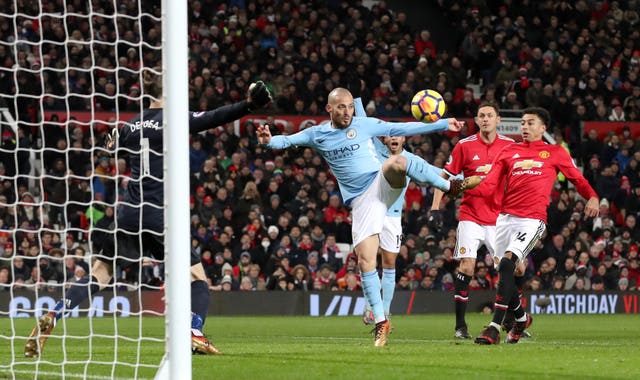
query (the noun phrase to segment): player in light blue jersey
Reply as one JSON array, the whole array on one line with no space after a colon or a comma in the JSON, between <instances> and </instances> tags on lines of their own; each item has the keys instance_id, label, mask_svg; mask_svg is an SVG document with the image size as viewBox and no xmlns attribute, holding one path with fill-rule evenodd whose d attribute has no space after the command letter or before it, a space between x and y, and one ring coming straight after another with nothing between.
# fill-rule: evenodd
<instances>
[{"instance_id":1,"label":"player in light blue jersey","mask_svg":"<svg viewBox=\"0 0 640 380\"><path fill-rule=\"evenodd\" d=\"M408 175L403 190L396 201L388 210L385 216L383 229L380 235L380 246L382 266L382 275L381 282L383 309L388 320L390 309L395 290L396 280L396 260L399 253L403 235L401 220L405 194L411 179ZM377 153L386 159L393 155L403 155L410 162L422 163L429 169L421 179L414 179L414 181L439 188L445 187L448 181L442 181L442 169L429 164L419 157L403 149L405 137L401 136L385 137L384 145L378 138L373 138ZM363 315L363 322L368 325L374 323L374 315L370 305L366 303ZM356 116L366 116L361 98L355 98L354 103Z\"/></svg>"},{"instance_id":2,"label":"player in light blue jersey","mask_svg":"<svg viewBox=\"0 0 640 380\"><path fill-rule=\"evenodd\" d=\"M406 176L414 177L426 173L429 169L423 165L414 164L401 155L392 156L383 161L376 151L373 138L377 136L404 136L417 134L460 130L464 123L452 118L426 124L418 122L392 123L373 118L354 117L354 101L350 92L343 88L336 88L329 94L326 109L330 115L331 123L313 126L290 136L272 136L268 128L262 125L257 128L258 142L272 149L284 149L291 146L309 146L320 152L327 162L339 184L342 197L347 205L352 206L352 237L359 264L365 298L373 309L376 324L374 346L385 346L391 325L385 316L382 303L380 282L376 269L376 257L380 241L379 236L383 228L385 215L390 206L396 201L402 192L406 183ZM455 197L466 187L462 180L452 179L445 190L450 196Z\"/></svg>"}]
</instances>

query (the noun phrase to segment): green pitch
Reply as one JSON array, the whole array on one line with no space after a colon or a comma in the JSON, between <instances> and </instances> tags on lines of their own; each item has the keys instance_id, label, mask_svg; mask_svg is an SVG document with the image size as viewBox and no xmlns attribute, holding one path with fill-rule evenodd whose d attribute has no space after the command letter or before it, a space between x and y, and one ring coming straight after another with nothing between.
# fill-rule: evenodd
<instances>
[{"instance_id":1,"label":"green pitch","mask_svg":"<svg viewBox=\"0 0 640 380\"><path fill-rule=\"evenodd\" d=\"M453 315L392 316L393 330L387 347L375 348L368 328L357 317L209 317L205 327L213 342L225 352L223 356L193 356L193 379L423 379L428 378L493 379L640 379L640 318L636 315L558 316L535 316L531 331L533 338L521 340L517 345L478 346L469 341L453 340ZM41 364L22 356L25 338L17 338L10 350L11 322L3 317L0 322L0 378L34 379L37 368L39 380L60 378L63 370L66 378L110 379L115 378L152 378L156 370L143 365L157 365L164 351L164 342L146 341L139 345L134 339L142 329L148 337L162 338L164 321L158 318L146 318L141 322L136 318L117 319L119 336L115 353L113 340L102 338L99 334L113 334L113 319L101 318L92 320L94 334L93 338L60 338L60 324L46 345ZM478 334L490 317L485 315L469 315L468 320L471 334ZM89 332L89 319L70 319L66 323L78 336ZM28 334L34 319L16 319L14 323L18 333ZM123 365L111 366L114 361L135 362L138 355L143 366L134 368ZM95 363L88 366L79 362L91 357ZM50 364L62 362L66 355L65 366Z\"/></svg>"}]
</instances>

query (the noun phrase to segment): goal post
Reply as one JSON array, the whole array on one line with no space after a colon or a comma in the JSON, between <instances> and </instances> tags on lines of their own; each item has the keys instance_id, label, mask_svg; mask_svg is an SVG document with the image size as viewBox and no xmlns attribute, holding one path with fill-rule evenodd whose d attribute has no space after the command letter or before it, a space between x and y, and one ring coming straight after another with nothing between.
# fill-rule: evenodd
<instances>
[{"instance_id":1,"label":"goal post","mask_svg":"<svg viewBox=\"0 0 640 380\"><path fill-rule=\"evenodd\" d=\"M0 60L0 238L0 347L0 378L126 378L191 379L190 231L189 214L188 49L188 0L10 1L0 12ZM141 114L149 98L141 94L143 68L162 64L164 99L163 137L164 217L164 260L132 259L133 269L116 268L112 282L61 318L36 356L25 355L25 344L38 320L68 294L71 285L83 277L91 279L91 269L101 251L94 242L95 235L114 233L107 220L112 217L118 232L117 215L130 170L118 154L109 156L103 142L110 130ZM143 205L160 208L143 201Z\"/></svg>"},{"instance_id":2,"label":"goal post","mask_svg":"<svg viewBox=\"0 0 640 380\"><path fill-rule=\"evenodd\" d=\"M168 362L164 360L156 379L191 379L190 322L191 298L184 295L190 294L190 263L183 254L190 248L189 202L188 99L188 47L186 35L187 27L187 1L162 0L162 14L165 24L163 28L163 60L165 108L165 124L164 128L165 144L165 225L166 234L165 255L167 259L166 273L167 339ZM169 377L165 376L165 365L169 366Z\"/></svg>"}]
</instances>

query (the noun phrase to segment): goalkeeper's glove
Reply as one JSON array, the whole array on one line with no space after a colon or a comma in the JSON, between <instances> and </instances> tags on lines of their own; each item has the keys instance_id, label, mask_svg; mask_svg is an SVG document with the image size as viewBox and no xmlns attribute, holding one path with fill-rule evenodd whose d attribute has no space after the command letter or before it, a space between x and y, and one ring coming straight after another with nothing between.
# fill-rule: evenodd
<instances>
[{"instance_id":1,"label":"goalkeeper's glove","mask_svg":"<svg viewBox=\"0 0 640 380\"><path fill-rule=\"evenodd\" d=\"M428 220L430 227L434 229L439 230L442 228L443 224L443 212L440 210L430 210L430 214Z\"/></svg>"},{"instance_id":2,"label":"goalkeeper's glove","mask_svg":"<svg viewBox=\"0 0 640 380\"><path fill-rule=\"evenodd\" d=\"M115 149L119 136L119 132L117 127L115 127L107 134L106 139L106 148L111 150Z\"/></svg>"},{"instance_id":3,"label":"goalkeeper's glove","mask_svg":"<svg viewBox=\"0 0 640 380\"><path fill-rule=\"evenodd\" d=\"M269 91L263 81L258 81L253 83L249 86L248 95L249 108L252 110L264 107L272 101L272 97Z\"/></svg>"}]
</instances>

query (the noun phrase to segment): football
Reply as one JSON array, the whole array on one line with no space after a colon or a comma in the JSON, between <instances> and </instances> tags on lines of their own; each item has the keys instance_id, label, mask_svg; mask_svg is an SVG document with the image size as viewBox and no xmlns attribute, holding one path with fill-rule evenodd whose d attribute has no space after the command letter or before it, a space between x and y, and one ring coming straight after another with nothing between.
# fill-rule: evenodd
<instances>
[{"instance_id":1,"label":"football","mask_svg":"<svg viewBox=\"0 0 640 380\"><path fill-rule=\"evenodd\" d=\"M442 118L446 111L446 104L442 96L436 91L429 89L425 90L422 90L416 93L412 99L411 104L411 111L413 116L418 120L425 123L432 123Z\"/></svg>"}]
</instances>

